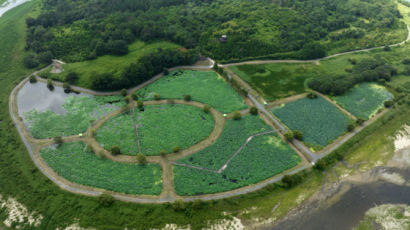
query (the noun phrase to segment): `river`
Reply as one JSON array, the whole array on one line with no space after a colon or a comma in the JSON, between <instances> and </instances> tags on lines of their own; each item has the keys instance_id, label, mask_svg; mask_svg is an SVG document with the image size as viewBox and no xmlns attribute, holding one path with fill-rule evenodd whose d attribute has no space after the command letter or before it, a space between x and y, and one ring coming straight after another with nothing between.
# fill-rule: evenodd
<instances>
[{"instance_id":1,"label":"river","mask_svg":"<svg viewBox=\"0 0 410 230\"><path fill-rule=\"evenodd\" d=\"M5 13L10 10L26 2L31 1L29 0L6 0L0 7L0 17L2 17L4 13Z\"/></svg>"}]
</instances>

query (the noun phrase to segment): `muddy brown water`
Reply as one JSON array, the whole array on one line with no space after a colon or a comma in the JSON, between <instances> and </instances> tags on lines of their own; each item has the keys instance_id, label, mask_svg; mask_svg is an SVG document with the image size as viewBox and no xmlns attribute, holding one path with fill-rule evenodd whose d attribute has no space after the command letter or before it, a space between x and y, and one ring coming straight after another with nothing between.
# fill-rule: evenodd
<instances>
[{"instance_id":1,"label":"muddy brown water","mask_svg":"<svg viewBox=\"0 0 410 230\"><path fill-rule=\"evenodd\" d=\"M338 201L327 207L320 207L315 210L308 210L298 214L295 218L291 218L275 226L264 229L277 230L296 230L300 229L307 230L349 230L357 226L364 217L366 211L375 206L386 204L405 204L410 205L410 187L406 186L401 186L386 182L378 181L373 183L358 185L353 185L352 188L342 195ZM392 171L399 172L408 182L410 177L410 169Z\"/></svg>"}]
</instances>

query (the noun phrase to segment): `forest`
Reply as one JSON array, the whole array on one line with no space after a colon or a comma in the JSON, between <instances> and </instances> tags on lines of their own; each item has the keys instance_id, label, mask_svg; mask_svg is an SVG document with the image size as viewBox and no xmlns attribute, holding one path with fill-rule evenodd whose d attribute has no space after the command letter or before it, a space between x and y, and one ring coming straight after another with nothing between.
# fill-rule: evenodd
<instances>
[{"instance_id":1,"label":"forest","mask_svg":"<svg viewBox=\"0 0 410 230\"><path fill-rule=\"evenodd\" d=\"M152 1L138 0L96 0L92 1L80 0L45 0L41 14L36 18L27 18L28 27L27 46L39 55L49 52L55 57L71 62L92 59L105 54L121 55L127 52L126 46L137 39L147 42L158 40L164 40L176 43L188 49L197 48L203 54L218 60L240 59L275 54L301 59L307 59L323 57L333 44L327 41L357 39L374 30L392 30L405 26L398 20L401 16L393 1L357 0L329 0L307 1L299 0L281 1L256 0L156 0ZM227 35L227 40L223 43L219 39L223 35Z\"/></svg>"}]
</instances>

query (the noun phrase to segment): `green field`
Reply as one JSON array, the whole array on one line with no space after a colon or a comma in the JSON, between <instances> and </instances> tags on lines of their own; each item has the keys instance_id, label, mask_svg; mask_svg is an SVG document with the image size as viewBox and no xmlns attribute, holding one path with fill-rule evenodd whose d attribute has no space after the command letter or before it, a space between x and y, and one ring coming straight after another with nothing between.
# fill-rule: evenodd
<instances>
[{"instance_id":1,"label":"green field","mask_svg":"<svg viewBox=\"0 0 410 230\"><path fill-rule=\"evenodd\" d=\"M314 64L283 63L274 63L272 64L250 65L231 66L230 69L241 78L247 82L251 87L261 94L264 99L268 101L272 101L298 94L305 93L305 83L307 79L317 76L320 68Z\"/></svg>"},{"instance_id":2,"label":"green field","mask_svg":"<svg viewBox=\"0 0 410 230\"><path fill-rule=\"evenodd\" d=\"M230 190L259 182L282 172L297 165L300 161L299 156L276 134L266 134L268 135L258 136L251 140L242 150L229 164L225 170L220 174L181 166L174 166L173 169L175 189L178 195L193 195L222 192Z\"/></svg>"},{"instance_id":3,"label":"green field","mask_svg":"<svg viewBox=\"0 0 410 230\"><path fill-rule=\"evenodd\" d=\"M137 41L129 45L129 53L123 56L119 56L107 55L96 58L98 59L79 62L63 64L64 72L57 74L52 74L52 76L61 80L64 81L67 74L71 72L75 72L79 75L79 79L76 83L76 85L86 88L91 88L92 80L94 76L105 73L112 73L115 77L119 77L123 70L131 64L136 62L139 58L155 51L159 48L165 49L172 48L176 48L180 46L169 42L161 42L145 43L141 41Z\"/></svg>"},{"instance_id":4,"label":"green field","mask_svg":"<svg viewBox=\"0 0 410 230\"><path fill-rule=\"evenodd\" d=\"M383 104L384 101L392 99L392 95L382 86L376 84L368 83L363 83L356 86L343 95L335 97L334 98L335 101L355 116L359 118L367 119L376 114L379 109L384 107Z\"/></svg>"},{"instance_id":5,"label":"green field","mask_svg":"<svg viewBox=\"0 0 410 230\"><path fill-rule=\"evenodd\" d=\"M163 77L147 86L137 91L136 94L146 100L153 100L154 94L157 93L163 98L172 99L183 99L184 95L188 94L192 96L192 100L208 104L220 112L228 113L248 107L244 104L244 100L228 85L223 78L219 77L215 72L209 71L199 71L185 70L183 71L176 71L172 72L167 76Z\"/></svg>"},{"instance_id":6,"label":"green field","mask_svg":"<svg viewBox=\"0 0 410 230\"><path fill-rule=\"evenodd\" d=\"M50 147L41 150L41 156L48 165L58 174L66 179L75 183L104 189L117 192L131 194L140 194L159 195L162 190L162 179L161 166L154 164L142 165L114 162L108 159L104 159L98 158L95 154L86 151L85 144L80 142L74 143L66 143L57 149Z\"/></svg>"},{"instance_id":7,"label":"green field","mask_svg":"<svg viewBox=\"0 0 410 230\"><path fill-rule=\"evenodd\" d=\"M62 114L58 114L48 110L41 112L33 110L24 114L24 121L29 124L29 130L32 136L39 139L49 138L59 136L68 136L82 133L86 131L92 122L101 118L106 114L119 108L125 105L122 96L73 96L67 98L63 107L66 113Z\"/></svg>"},{"instance_id":8,"label":"green field","mask_svg":"<svg viewBox=\"0 0 410 230\"><path fill-rule=\"evenodd\" d=\"M135 110L135 114L138 126L138 130L142 153L149 155L159 155L162 150L168 153L172 152L174 147L178 146L181 150L189 147L199 142L207 137L212 131L214 127L214 121L212 115L204 112L199 108L191 106L176 104L173 105L165 104L163 105L156 105L146 106L144 112ZM124 154L135 154L137 151L137 141L132 111L128 113L122 114L113 118L103 125L97 132L96 139L101 143L103 143L105 148L109 149L114 145L118 145L124 152Z\"/></svg>"},{"instance_id":9,"label":"green field","mask_svg":"<svg viewBox=\"0 0 410 230\"><path fill-rule=\"evenodd\" d=\"M350 119L329 102L319 96L318 98L314 99L303 98L272 109L273 114L279 118L290 130L298 130L302 132L304 138L303 141L309 145L315 146L319 147L319 146L323 147L327 145L343 133L346 132Z\"/></svg>"},{"instance_id":10,"label":"green field","mask_svg":"<svg viewBox=\"0 0 410 230\"><path fill-rule=\"evenodd\" d=\"M249 136L266 131L271 130L271 128L267 125L257 116L245 116L240 120L230 120L226 121L225 126L221 135L214 144L192 155L182 159L178 160L178 162L210 169L217 170L223 166L223 165L245 142Z\"/></svg>"}]
</instances>

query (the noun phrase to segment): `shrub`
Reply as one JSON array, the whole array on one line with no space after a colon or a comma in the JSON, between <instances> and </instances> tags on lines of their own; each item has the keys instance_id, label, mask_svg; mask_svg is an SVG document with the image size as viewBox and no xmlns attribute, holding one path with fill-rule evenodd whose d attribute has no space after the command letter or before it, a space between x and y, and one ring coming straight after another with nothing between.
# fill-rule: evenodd
<instances>
[{"instance_id":1,"label":"shrub","mask_svg":"<svg viewBox=\"0 0 410 230\"><path fill-rule=\"evenodd\" d=\"M209 113L211 108L209 105L205 105L203 108L203 110L205 113Z\"/></svg>"},{"instance_id":2,"label":"shrub","mask_svg":"<svg viewBox=\"0 0 410 230\"><path fill-rule=\"evenodd\" d=\"M293 132L290 131L284 134L286 140L290 142L294 139L294 135Z\"/></svg>"},{"instance_id":3,"label":"shrub","mask_svg":"<svg viewBox=\"0 0 410 230\"><path fill-rule=\"evenodd\" d=\"M56 136L58 137L54 137L54 142L58 147L62 145L63 144L63 140L61 136Z\"/></svg>"},{"instance_id":4,"label":"shrub","mask_svg":"<svg viewBox=\"0 0 410 230\"><path fill-rule=\"evenodd\" d=\"M180 151L180 147L178 146L177 146L173 148L173 152L175 152L175 153Z\"/></svg>"},{"instance_id":5,"label":"shrub","mask_svg":"<svg viewBox=\"0 0 410 230\"><path fill-rule=\"evenodd\" d=\"M257 115L258 113L258 109L254 106L253 105L250 109L250 113L253 115Z\"/></svg>"},{"instance_id":6,"label":"shrub","mask_svg":"<svg viewBox=\"0 0 410 230\"><path fill-rule=\"evenodd\" d=\"M47 88L52 91L53 89L54 91L54 86L51 79L47 79Z\"/></svg>"},{"instance_id":7,"label":"shrub","mask_svg":"<svg viewBox=\"0 0 410 230\"><path fill-rule=\"evenodd\" d=\"M349 58L348 61L353 65L355 65L357 63L356 59Z\"/></svg>"},{"instance_id":8,"label":"shrub","mask_svg":"<svg viewBox=\"0 0 410 230\"><path fill-rule=\"evenodd\" d=\"M160 94L156 93L154 95L154 99L156 100L160 100L161 98Z\"/></svg>"},{"instance_id":9,"label":"shrub","mask_svg":"<svg viewBox=\"0 0 410 230\"><path fill-rule=\"evenodd\" d=\"M187 101L191 101L192 98L191 95L187 94L188 95L184 95L184 100Z\"/></svg>"},{"instance_id":10,"label":"shrub","mask_svg":"<svg viewBox=\"0 0 410 230\"><path fill-rule=\"evenodd\" d=\"M121 95L125 97L127 94L127 90L126 89L122 89L121 91Z\"/></svg>"},{"instance_id":11,"label":"shrub","mask_svg":"<svg viewBox=\"0 0 410 230\"><path fill-rule=\"evenodd\" d=\"M385 107L388 108L392 107L393 105L393 101L389 100L390 101L385 101L384 104Z\"/></svg>"},{"instance_id":12,"label":"shrub","mask_svg":"<svg viewBox=\"0 0 410 230\"><path fill-rule=\"evenodd\" d=\"M308 92L307 98L312 99L314 99L318 97L317 94L316 94L312 92L310 92L309 94Z\"/></svg>"},{"instance_id":13,"label":"shrub","mask_svg":"<svg viewBox=\"0 0 410 230\"><path fill-rule=\"evenodd\" d=\"M77 73L73 72L69 72L71 73L68 73L66 77L66 81L70 83L70 84L74 84L78 79L78 77Z\"/></svg>"},{"instance_id":14,"label":"shrub","mask_svg":"<svg viewBox=\"0 0 410 230\"><path fill-rule=\"evenodd\" d=\"M37 81L36 77L33 75L32 74L29 78L29 82L32 83L36 83Z\"/></svg>"},{"instance_id":15,"label":"shrub","mask_svg":"<svg viewBox=\"0 0 410 230\"><path fill-rule=\"evenodd\" d=\"M136 156L136 157L138 164L146 164L147 162L146 156L144 154L140 153L139 152Z\"/></svg>"},{"instance_id":16,"label":"shrub","mask_svg":"<svg viewBox=\"0 0 410 230\"><path fill-rule=\"evenodd\" d=\"M293 133L295 139L302 140L303 140L303 135L301 131L297 130L296 129Z\"/></svg>"},{"instance_id":17,"label":"shrub","mask_svg":"<svg viewBox=\"0 0 410 230\"><path fill-rule=\"evenodd\" d=\"M236 120L240 120L242 116L240 112L239 111L235 111L233 114L233 119Z\"/></svg>"},{"instance_id":18,"label":"shrub","mask_svg":"<svg viewBox=\"0 0 410 230\"><path fill-rule=\"evenodd\" d=\"M117 155L121 154L121 150L120 150L119 146L113 146L112 145L111 150L112 155Z\"/></svg>"},{"instance_id":19,"label":"shrub","mask_svg":"<svg viewBox=\"0 0 410 230\"><path fill-rule=\"evenodd\" d=\"M355 129L355 124L354 123L350 123L349 125L348 123L347 129L350 133L351 132Z\"/></svg>"},{"instance_id":20,"label":"shrub","mask_svg":"<svg viewBox=\"0 0 410 230\"><path fill-rule=\"evenodd\" d=\"M139 100L138 102L137 100L137 106L140 110L141 109L144 107L144 102Z\"/></svg>"},{"instance_id":21,"label":"shrub","mask_svg":"<svg viewBox=\"0 0 410 230\"><path fill-rule=\"evenodd\" d=\"M136 94L132 94L131 96L134 101L137 101L138 100L138 96Z\"/></svg>"},{"instance_id":22,"label":"shrub","mask_svg":"<svg viewBox=\"0 0 410 230\"><path fill-rule=\"evenodd\" d=\"M386 51L391 51L391 48L388 46L384 46L383 50Z\"/></svg>"},{"instance_id":23,"label":"shrub","mask_svg":"<svg viewBox=\"0 0 410 230\"><path fill-rule=\"evenodd\" d=\"M166 75L169 75L169 70L166 68L163 69L163 73L166 77Z\"/></svg>"},{"instance_id":24,"label":"shrub","mask_svg":"<svg viewBox=\"0 0 410 230\"><path fill-rule=\"evenodd\" d=\"M177 199L173 204L172 206L175 211L184 211L186 208L185 202L181 199Z\"/></svg>"},{"instance_id":25,"label":"shrub","mask_svg":"<svg viewBox=\"0 0 410 230\"><path fill-rule=\"evenodd\" d=\"M101 194L98 198L98 202L101 206L105 207L109 207L112 206L115 200L111 195L107 194Z\"/></svg>"}]
</instances>

